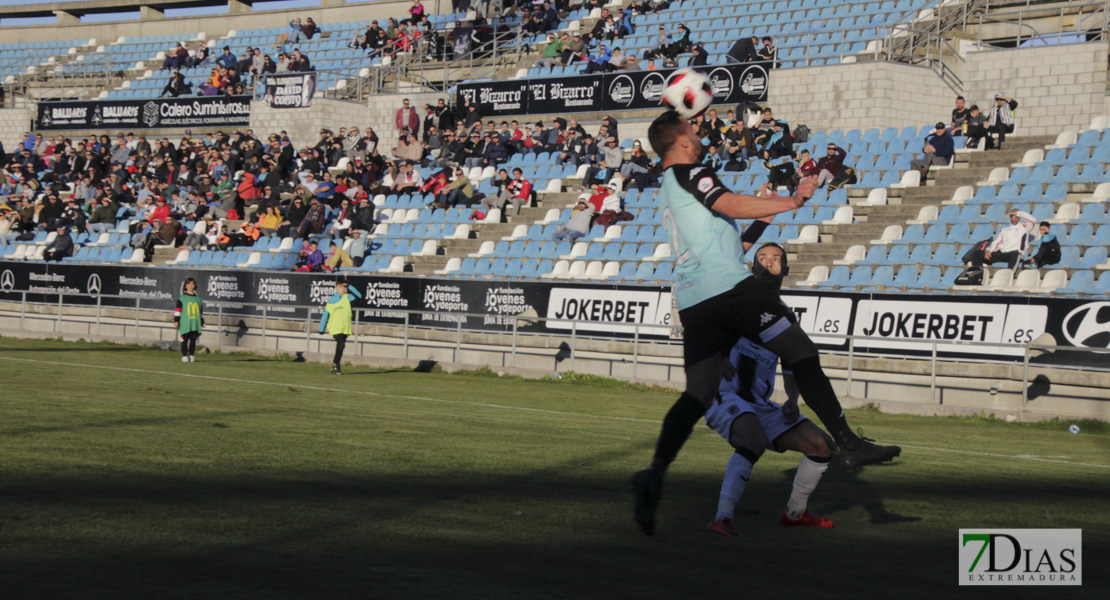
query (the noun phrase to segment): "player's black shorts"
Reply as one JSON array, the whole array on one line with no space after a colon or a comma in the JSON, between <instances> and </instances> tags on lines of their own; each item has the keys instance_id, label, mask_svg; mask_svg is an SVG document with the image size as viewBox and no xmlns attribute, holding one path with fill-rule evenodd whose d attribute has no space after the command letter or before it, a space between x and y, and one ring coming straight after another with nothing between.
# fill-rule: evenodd
<instances>
[{"instance_id":1,"label":"player's black shorts","mask_svg":"<svg viewBox=\"0 0 1110 600\"><path fill-rule=\"evenodd\" d=\"M684 365L689 366L728 351L744 336L758 342L767 342L796 322L794 312L780 300L777 289L770 289L754 277L749 277L738 284L732 289L679 312L684 332Z\"/></svg>"}]
</instances>

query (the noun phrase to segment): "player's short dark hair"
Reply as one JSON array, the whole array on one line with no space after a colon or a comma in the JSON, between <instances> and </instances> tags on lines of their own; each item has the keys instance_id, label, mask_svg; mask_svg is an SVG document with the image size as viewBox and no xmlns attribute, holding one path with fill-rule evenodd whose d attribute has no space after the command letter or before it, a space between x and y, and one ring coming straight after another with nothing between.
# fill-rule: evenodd
<instances>
[{"instance_id":1,"label":"player's short dark hair","mask_svg":"<svg viewBox=\"0 0 1110 600\"><path fill-rule=\"evenodd\" d=\"M965 99L962 95L958 95L956 99L957 100L965 100Z\"/></svg>"},{"instance_id":2,"label":"player's short dark hair","mask_svg":"<svg viewBox=\"0 0 1110 600\"><path fill-rule=\"evenodd\" d=\"M648 138L652 148L660 157L664 157L671 149L686 125L685 119L676 111L668 110L654 120L648 129Z\"/></svg>"},{"instance_id":3,"label":"player's short dark hair","mask_svg":"<svg viewBox=\"0 0 1110 600\"><path fill-rule=\"evenodd\" d=\"M1044 221L1040 222L1039 226L1043 227L1047 227L1051 229L1051 224L1047 221Z\"/></svg>"}]
</instances>

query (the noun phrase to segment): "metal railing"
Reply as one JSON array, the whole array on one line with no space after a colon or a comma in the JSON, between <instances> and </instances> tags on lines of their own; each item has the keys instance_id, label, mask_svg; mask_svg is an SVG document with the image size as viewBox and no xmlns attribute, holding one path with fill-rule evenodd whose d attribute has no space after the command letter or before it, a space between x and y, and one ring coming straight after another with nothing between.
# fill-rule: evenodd
<instances>
[{"instance_id":1,"label":"metal railing","mask_svg":"<svg viewBox=\"0 0 1110 600\"><path fill-rule=\"evenodd\" d=\"M1110 0L1100 0L1080 4L1072 3L1056 6L1035 8L1027 2L1024 10L1010 10L990 12L990 1L981 2L984 11L974 16L977 27L977 41L981 46L984 42L983 31L985 24L1007 25L1017 28L1015 36L992 37L985 41L994 45L1002 44L1019 46L1024 42L1039 40L1054 40L1058 43L1063 41L1065 36L1082 36L1086 42L1086 37L1094 32L1095 39L1106 39L1110 9ZM1057 22L1052 31L1042 32L1026 21L1033 20L1039 23L1052 18ZM1053 12L1055 16L1043 15L1029 15L1029 10L1046 13ZM1010 9L1015 5L1007 3L1005 8ZM1075 20L1069 28L1069 18ZM1022 32L1031 32L1025 36Z\"/></svg>"},{"instance_id":2,"label":"metal railing","mask_svg":"<svg viewBox=\"0 0 1110 600\"><path fill-rule=\"evenodd\" d=\"M362 356L369 342L358 340L360 325L400 327L400 337L379 337L373 344L399 346L405 358L411 358L413 351L450 350L451 363L465 362L465 353L501 354L501 368L517 368L523 356L550 358L559 347L566 370L575 371L576 359L604 360L630 368L630 380L672 381L682 371L680 326L618 322L604 322L517 315L492 315L510 326L507 330L467 329L462 326L467 317L485 319L492 317L483 313L450 313L453 326L420 324L425 315L443 316L438 312L387 308L359 308L354 311L353 335L350 341L357 356ZM874 357L929 360L929 399L932 404L942 404L940 377L945 377L938 367L940 363L1022 365L1022 407L1027 406L1034 370L1047 368L1110 373L1110 361L1100 357L1110 354L1110 348L1090 348L1029 343L1025 344L947 340L918 340L899 338L895 342L918 349L879 353L860 349L892 342L891 338L838 334L815 333L810 336L825 348L822 353L844 356L847 390L851 390L860 370L855 366L858 359ZM103 335L104 327L114 327L140 340L142 329L174 330L165 307L165 301L133 295L116 295L12 289L3 293L20 297L19 326L21 330L40 331L26 326L28 318L54 320L53 333L64 333L63 323L87 323L89 335ZM320 305L281 305L279 314L272 313L273 305L248 302L206 301L209 320L215 317L216 350L223 349L225 333L239 337L257 336L262 348L286 352L319 353L330 337L316 333L316 322L323 309ZM362 311L388 312L403 323L361 322ZM533 332L525 329L539 322L561 325L565 333ZM1036 363L1035 357L1056 354L1081 356L1082 360ZM454 339L442 336L438 343L418 338L416 331L454 332ZM40 296L48 293L57 295L56 303L28 303L28 295ZM464 342L464 335L503 336L502 344L485 338L480 342ZM626 344L625 353L597 347L598 342ZM65 308L96 309L93 316L67 314ZM133 318L106 317L103 311L133 312ZM26 310L30 306L56 307L52 315ZM666 377L645 376L645 369L667 369ZM166 314L166 321L143 320L143 313ZM104 299L124 300L133 306L104 305ZM66 304L66 297L90 299L96 302ZM288 317L288 309L305 311L303 319ZM534 343L541 338L564 340L562 344ZM248 327L243 319L260 319L260 326ZM941 355L944 351L961 353L958 359ZM260 314L244 314L243 307L255 308ZM615 337L612 332L624 333L626 337ZM292 341L303 333L302 342ZM250 349L238 343L231 347Z\"/></svg>"}]
</instances>

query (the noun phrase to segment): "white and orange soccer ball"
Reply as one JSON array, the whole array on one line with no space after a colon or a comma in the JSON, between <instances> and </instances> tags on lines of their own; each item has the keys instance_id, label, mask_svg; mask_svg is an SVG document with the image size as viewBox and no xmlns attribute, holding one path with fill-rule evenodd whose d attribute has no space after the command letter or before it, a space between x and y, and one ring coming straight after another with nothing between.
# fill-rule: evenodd
<instances>
[{"instance_id":1,"label":"white and orange soccer ball","mask_svg":"<svg viewBox=\"0 0 1110 600\"><path fill-rule=\"evenodd\" d=\"M709 107L713 98L713 92L707 76L703 73L691 68L683 68L674 72L663 92L662 100L665 105L673 109L686 118L693 118L705 112Z\"/></svg>"}]
</instances>

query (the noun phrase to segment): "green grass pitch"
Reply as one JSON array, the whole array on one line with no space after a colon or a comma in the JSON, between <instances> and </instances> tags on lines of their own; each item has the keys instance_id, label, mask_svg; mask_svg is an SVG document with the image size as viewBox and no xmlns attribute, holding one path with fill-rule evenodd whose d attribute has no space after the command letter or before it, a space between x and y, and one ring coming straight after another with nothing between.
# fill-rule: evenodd
<instances>
[{"instance_id":1,"label":"green grass pitch","mask_svg":"<svg viewBox=\"0 0 1110 600\"><path fill-rule=\"evenodd\" d=\"M788 495L798 454L766 454L757 465L736 517L743 538L722 538L703 531L713 514L729 446L706 427L698 427L668 476L655 537L643 537L632 521L629 475L649 462L659 423L676 394L627 386L499 378L488 373L450 374L348 368L345 377L330 376L328 366L245 354L205 354L185 365L175 353L137 347L0 338L0 593L5 598L575 598L792 598L1107 597L1104 559L1110 558L1110 429L1087 422L1078 436L1064 430L1070 421L1022 426L984 418L925 418L852 410L848 419L872 438L905 446L897 463L848 473L832 468L810 501L811 510L835 520L833 530L782 528L776 518ZM962 528L1083 528L1085 585L1081 588L957 588L957 529Z\"/></svg>"}]
</instances>

